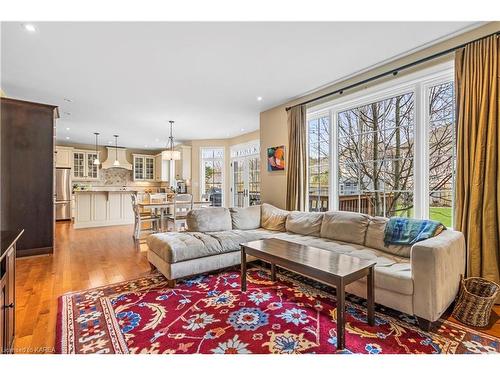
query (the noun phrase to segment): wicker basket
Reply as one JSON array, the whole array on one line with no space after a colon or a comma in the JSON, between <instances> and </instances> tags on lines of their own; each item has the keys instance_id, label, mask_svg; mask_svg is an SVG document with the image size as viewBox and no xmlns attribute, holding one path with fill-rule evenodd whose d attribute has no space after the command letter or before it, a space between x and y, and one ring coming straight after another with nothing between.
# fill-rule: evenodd
<instances>
[{"instance_id":1,"label":"wicker basket","mask_svg":"<svg viewBox=\"0 0 500 375\"><path fill-rule=\"evenodd\" d=\"M488 326L492 308L500 291L500 285L482 278L474 277L463 279L462 276L460 290L458 298L452 314L456 319L465 324L476 327L484 327Z\"/></svg>"}]
</instances>

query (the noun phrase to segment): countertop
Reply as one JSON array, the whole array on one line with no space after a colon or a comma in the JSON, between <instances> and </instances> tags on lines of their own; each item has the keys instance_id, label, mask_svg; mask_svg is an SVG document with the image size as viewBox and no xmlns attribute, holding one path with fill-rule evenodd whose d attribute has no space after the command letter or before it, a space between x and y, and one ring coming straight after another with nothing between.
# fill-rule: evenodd
<instances>
[{"instance_id":1,"label":"countertop","mask_svg":"<svg viewBox=\"0 0 500 375\"><path fill-rule=\"evenodd\" d=\"M82 190L76 190L72 191L75 193L84 192L138 192L139 190L135 188L131 188L129 187L125 188L119 187L95 187L91 188Z\"/></svg>"},{"instance_id":2,"label":"countertop","mask_svg":"<svg viewBox=\"0 0 500 375\"><path fill-rule=\"evenodd\" d=\"M0 260L4 258L3 257L7 250L11 247L13 243L17 241L24 231L25 230L20 230L16 231L1 231L0 234Z\"/></svg>"}]
</instances>

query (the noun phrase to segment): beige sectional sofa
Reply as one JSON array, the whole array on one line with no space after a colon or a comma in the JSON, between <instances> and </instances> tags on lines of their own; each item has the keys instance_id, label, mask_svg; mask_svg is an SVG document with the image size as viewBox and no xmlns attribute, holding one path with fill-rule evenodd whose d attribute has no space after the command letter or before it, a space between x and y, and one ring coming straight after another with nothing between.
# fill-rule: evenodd
<instances>
[{"instance_id":1,"label":"beige sectional sofa","mask_svg":"<svg viewBox=\"0 0 500 375\"><path fill-rule=\"evenodd\" d=\"M149 262L170 280L240 264L239 243L266 238L278 238L360 258L375 260L375 298L378 303L417 317L422 328L429 329L430 323L437 320L453 301L458 291L460 278L465 269L465 242L462 233L447 229L436 237L419 242L412 246L384 245L384 229L388 219L355 213L335 211L322 213L290 212L278 209L270 205L265 204L244 209L208 208L192 210L188 215L187 222L188 231L153 234L147 238ZM364 279L347 286L346 291L361 297L366 297L366 287Z\"/></svg>"}]
</instances>

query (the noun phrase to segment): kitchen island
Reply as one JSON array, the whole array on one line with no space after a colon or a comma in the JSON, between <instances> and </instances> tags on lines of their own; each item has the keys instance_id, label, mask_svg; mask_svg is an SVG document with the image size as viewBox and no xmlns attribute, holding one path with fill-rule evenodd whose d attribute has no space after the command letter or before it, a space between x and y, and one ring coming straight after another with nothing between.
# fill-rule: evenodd
<instances>
[{"instance_id":1,"label":"kitchen island","mask_svg":"<svg viewBox=\"0 0 500 375\"><path fill-rule=\"evenodd\" d=\"M131 196L137 192L133 190L117 188L113 189L104 189L74 190L75 200L74 229L105 226L130 224L134 224L134 214L132 206Z\"/></svg>"}]
</instances>

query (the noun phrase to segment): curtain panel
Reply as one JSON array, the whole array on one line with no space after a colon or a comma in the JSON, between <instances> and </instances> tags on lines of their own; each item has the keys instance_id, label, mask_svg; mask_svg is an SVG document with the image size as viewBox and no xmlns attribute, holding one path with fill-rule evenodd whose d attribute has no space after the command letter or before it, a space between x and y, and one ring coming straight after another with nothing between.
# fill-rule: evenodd
<instances>
[{"instance_id":1,"label":"curtain panel","mask_svg":"<svg viewBox=\"0 0 500 375\"><path fill-rule=\"evenodd\" d=\"M288 155L289 160L287 178L286 210L295 210L304 211L306 207L307 191L307 140L306 117L306 105L291 107L288 113L288 136L289 140Z\"/></svg>"},{"instance_id":2,"label":"curtain panel","mask_svg":"<svg viewBox=\"0 0 500 375\"><path fill-rule=\"evenodd\" d=\"M500 82L499 37L491 36L469 44L456 52L455 60L457 115L457 152L455 206L455 217L456 229L464 233L468 250L467 269L468 276L481 277L499 283L500 255L500 182L500 175L499 86Z\"/></svg>"}]
</instances>

